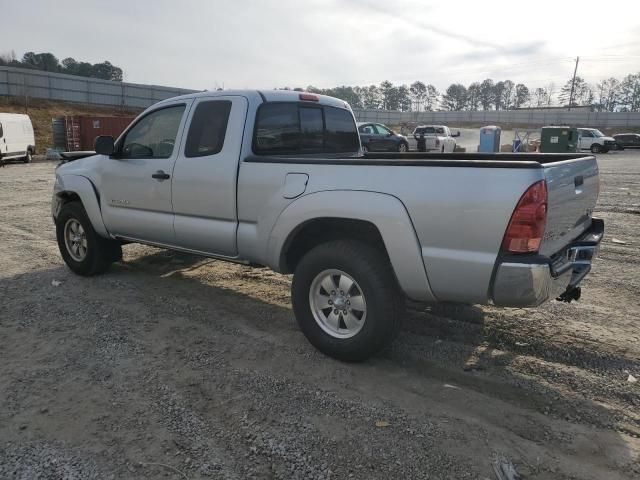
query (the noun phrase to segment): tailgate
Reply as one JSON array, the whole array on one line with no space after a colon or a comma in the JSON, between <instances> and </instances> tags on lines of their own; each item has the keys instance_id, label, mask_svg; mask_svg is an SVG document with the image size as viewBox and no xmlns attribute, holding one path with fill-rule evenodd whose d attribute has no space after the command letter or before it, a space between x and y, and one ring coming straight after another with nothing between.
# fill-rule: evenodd
<instances>
[{"instance_id":1,"label":"tailgate","mask_svg":"<svg viewBox=\"0 0 640 480\"><path fill-rule=\"evenodd\" d=\"M435 136L429 136L425 135L425 143L427 150L430 150L437 149L436 142L437 137Z\"/></svg>"},{"instance_id":2,"label":"tailgate","mask_svg":"<svg viewBox=\"0 0 640 480\"><path fill-rule=\"evenodd\" d=\"M544 237L540 250L541 254L550 256L557 252L577 237L591 225L591 218L598 197L599 187L598 168L596 158L592 156L588 156L580 158L545 164L544 169L548 193L547 221Z\"/></svg>"}]
</instances>

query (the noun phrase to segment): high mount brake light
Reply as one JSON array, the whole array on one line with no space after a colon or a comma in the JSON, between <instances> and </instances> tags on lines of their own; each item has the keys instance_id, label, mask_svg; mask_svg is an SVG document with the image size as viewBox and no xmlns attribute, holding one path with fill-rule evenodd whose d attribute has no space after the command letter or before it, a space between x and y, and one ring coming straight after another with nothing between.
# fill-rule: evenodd
<instances>
[{"instance_id":1,"label":"high mount brake light","mask_svg":"<svg viewBox=\"0 0 640 480\"><path fill-rule=\"evenodd\" d=\"M313 101L317 102L319 101L319 97L318 96L313 94L312 94L303 93L299 94L299 99L302 101Z\"/></svg>"},{"instance_id":2,"label":"high mount brake light","mask_svg":"<svg viewBox=\"0 0 640 480\"><path fill-rule=\"evenodd\" d=\"M502 250L511 253L530 253L537 252L541 244L546 224L547 204L547 191L546 182L542 180L530 186L520 199L512 215L502 243Z\"/></svg>"}]
</instances>

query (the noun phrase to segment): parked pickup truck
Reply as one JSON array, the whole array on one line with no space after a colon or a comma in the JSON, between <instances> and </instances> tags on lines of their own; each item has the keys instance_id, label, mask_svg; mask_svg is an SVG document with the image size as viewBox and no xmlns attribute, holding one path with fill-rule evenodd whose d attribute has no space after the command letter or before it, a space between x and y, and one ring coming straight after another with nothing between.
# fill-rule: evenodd
<instances>
[{"instance_id":1,"label":"parked pickup truck","mask_svg":"<svg viewBox=\"0 0 640 480\"><path fill-rule=\"evenodd\" d=\"M285 91L223 91L198 93L165 100L145 110L118 139L97 137L94 155L61 164L56 171L52 210L60 252L70 269L83 276L100 274L121 257L123 243L137 242L293 274L292 303L298 323L309 341L325 354L347 361L362 361L388 344L398 330L406 298L421 302L456 302L532 308L550 299L576 300L580 292L578 285L591 268L591 261L603 234L603 221L591 218L599 190L598 167L594 156L574 154L466 154L372 153L362 156L354 117L348 103L330 97Z\"/></svg>"},{"instance_id":2,"label":"parked pickup truck","mask_svg":"<svg viewBox=\"0 0 640 480\"><path fill-rule=\"evenodd\" d=\"M455 137L459 136L461 132L452 133L447 126L439 125L421 125L414 128L413 136L417 143L417 150L421 152L436 151L443 153L450 153L455 151L456 143Z\"/></svg>"}]
</instances>

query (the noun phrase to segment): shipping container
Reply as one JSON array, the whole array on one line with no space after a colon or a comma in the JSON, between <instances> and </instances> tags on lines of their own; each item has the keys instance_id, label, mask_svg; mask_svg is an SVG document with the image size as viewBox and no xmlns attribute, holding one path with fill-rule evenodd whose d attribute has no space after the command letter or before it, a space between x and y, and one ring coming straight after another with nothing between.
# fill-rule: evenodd
<instances>
[{"instance_id":1,"label":"shipping container","mask_svg":"<svg viewBox=\"0 0 640 480\"><path fill-rule=\"evenodd\" d=\"M61 150L74 151L93 150L96 137L102 135L111 135L116 139L128 126L136 117L130 116L109 117L103 116L66 116L52 119L52 128L54 135L54 147Z\"/></svg>"}]
</instances>

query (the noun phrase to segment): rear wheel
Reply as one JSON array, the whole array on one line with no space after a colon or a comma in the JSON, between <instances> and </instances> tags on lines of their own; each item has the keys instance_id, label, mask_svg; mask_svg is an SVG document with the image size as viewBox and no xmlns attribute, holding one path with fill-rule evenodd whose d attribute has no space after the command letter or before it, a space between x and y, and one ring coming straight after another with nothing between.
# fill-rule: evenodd
<instances>
[{"instance_id":1,"label":"rear wheel","mask_svg":"<svg viewBox=\"0 0 640 480\"><path fill-rule=\"evenodd\" d=\"M598 144L594 144L590 147L590 151L595 154L600 153L603 151L602 146Z\"/></svg>"},{"instance_id":2,"label":"rear wheel","mask_svg":"<svg viewBox=\"0 0 640 480\"><path fill-rule=\"evenodd\" d=\"M113 240L104 238L96 233L81 203L77 202L69 202L63 206L56 220L56 233L59 249L64 260L71 270L80 275L90 276L102 273L107 270L111 263L118 260L123 256L120 244Z\"/></svg>"},{"instance_id":3,"label":"rear wheel","mask_svg":"<svg viewBox=\"0 0 640 480\"><path fill-rule=\"evenodd\" d=\"M406 143L402 142L404 143L400 143L398 147L398 152L404 153L408 151L408 147Z\"/></svg>"},{"instance_id":4,"label":"rear wheel","mask_svg":"<svg viewBox=\"0 0 640 480\"><path fill-rule=\"evenodd\" d=\"M401 315L402 296L396 284L394 275L388 260L383 252L365 243L351 240L339 240L322 244L309 251L297 265L292 284L292 302L297 321L308 340L319 350L327 355L343 361L363 361L381 350L391 342L399 330Z\"/></svg>"}]
</instances>

